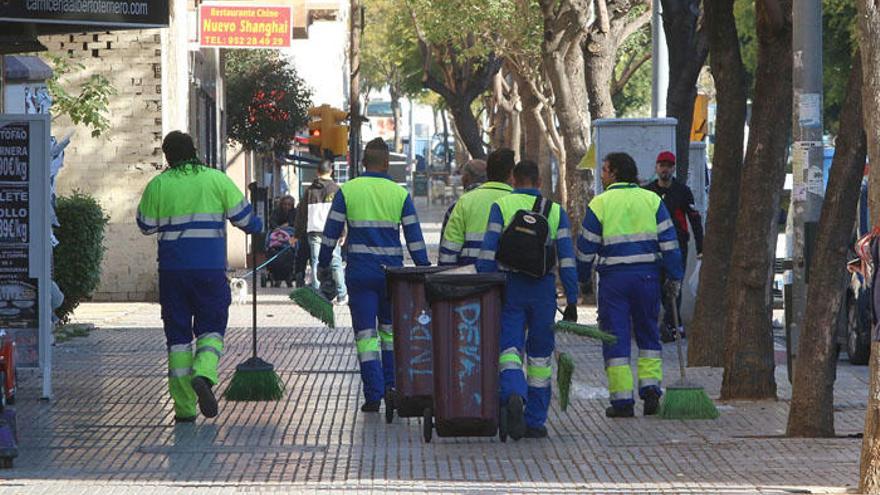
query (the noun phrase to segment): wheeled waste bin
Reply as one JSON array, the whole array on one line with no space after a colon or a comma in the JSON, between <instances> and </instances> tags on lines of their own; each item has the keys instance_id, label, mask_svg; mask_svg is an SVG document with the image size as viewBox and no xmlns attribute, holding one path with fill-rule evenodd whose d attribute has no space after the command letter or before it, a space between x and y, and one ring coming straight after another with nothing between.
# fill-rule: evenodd
<instances>
[{"instance_id":1,"label":"wheeled waste bin","mask_svg":"<svg viewBox=\"0 0 880 495\"><path fill-rule=\"evenodd\" d=\"M393 345L395 368L395 387L386 391L385 404L386 423L392 423L395 411L401 417L422 417L424 409L432 407L433 384L432 379L432 344L429 307L426 301L424 285L426 275L437 273L452 267L386 267L385 271L392 311Z\"/></svg>"},{"instance_id":2,"label":"wheeled waste bin","mask_svg":"<svg viewBox=\"0 0 880 495\"><path fill-rule=\"evenodd\" d=\"M500 431L502 441L506 439L506 426L498 421L507 417L500 413L498 382L499 337L505 280L505 274L444 274L427 275L425 286L426 294L431 310L431 325L433 337L433 380L434 386L433 407L424 411L423 428L424 440L430 443L434 429L439 437L468 436L493 436Z\"/></svg>"}]
</instances>

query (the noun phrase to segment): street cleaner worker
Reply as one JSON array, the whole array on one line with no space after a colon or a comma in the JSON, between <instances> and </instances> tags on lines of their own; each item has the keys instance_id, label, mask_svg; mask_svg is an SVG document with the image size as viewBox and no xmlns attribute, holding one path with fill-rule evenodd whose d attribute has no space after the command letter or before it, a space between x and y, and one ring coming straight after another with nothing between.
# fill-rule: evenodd
<instances>
[{"instance_id":1,"label":"street cleaner worker","mask_svg":"<svg viewBox=\"0 0 880 495\"><path fill-rule=\"evenodd\" d=\"M364 174L343 184L333 199L331 209L324 229L319 258L318 276L322 283L331 280L330 263L343 228L347 227L346 247L347 251L346 282L365 399L361 412L378 412L385 389L394 385L392 321L390 303L386 290L384 266L399 267L403 265L403 249L400 242L400 229L401 223L409 252L416 265L430 266L421 229L411 197L405 189L395 183L387 174L389 163L388 147L381 138L376 138L366 145L362 163L366 170Z\"/></svg>"},{"instance_id":2,"label":"street cleaner worker","mask_svg":"<svg viewBox=\"0 0 880 495\"><path fill-rule=\"evenodd\" d=\"M558 269L565 291L567 304L564 314L565 320L576 321L578 290L575 256L567 214L559 205L540 195L541 181L537 164L528 160L519 162L513 169L514 191L500 198L491 206L487 228L476 267L478 272L508 272L501 326L499 367L501 402L507 406L509 434L515 440L522 438L545 438L548 434L545 426L551 395L551 361L555 339L553 327L557 310L555 265ZM527 354L525 375L523 371L523 350Z\"/></svg>"},{"instance_id":3,"label":"street cleaner worker","mask_svg":"<svg viewBox=\"0 0 880 495\"><path fill-rule=\"evenodd\" d=\"M162 317L168 349L168 383L177 422L191 422L195 420L197 402L202 414L209 418L217 416L219 406L211 388L218 382L217 366L223 351L231 295L226 276L226 248L225 223L227 219L248 234L262 231L262 222L244 196L229 177L222 172L203 165L197 158L194 144L190 135L174 130L165 137L162 146L169 168L151 180L144 191L137 211L137 224L144 234L158 234L159 291ZM196 340L194 356L192 341L194 335Z\"/></svg>"},{"instance_id":4,"label":"street cleaner worker","mask_svg":"<svg viewBox=\"0 0 880 495\"><path fill-rule=\"evenodd\" d=\"M662 369L661 346L657 324L661 295L660 275L662 270L666 276L663 295L674 298L680 290L683 273L676 232L667 210L659 196L639 187L637 166L627 153L611 153L604 158L601 177L605 192L592 199L586 211L578 241L578 272L582 283L589 283L592 266L595 262L599 276L598 293L599 324L601 329L618 337L615 344L604 344L603 349L611 406L605 410L608 417L630 417L634 416L633 381L630 359L631 333L633 329L639 350L638 367L639 394L644 403L644 415L656 414L661 394Z\"/></svg>"},{"instance_id":5,"label":"street cleaner worker","mask_svg":"<svg viewBox=\"0 0 880 495\"><path fill-rule=\"evenodd\" d=\"M659 154L656 160L656 170L657 179L648 184L644 187L660 196L670 215L676 230L681 256L683 270L686 270L689 238L688 223L690 223L694 236L697 259L701 259L703 247L703 229L701 216L695 205L693 193L689 187L674 177L676 158L672 152L664 151ZM661 342L673 342L675 338L675 325L671 306L672 302L663 298L664 312L664 326L660 329ZM680 315L681 301L681 293L674 302ZM684 328L679 325L680 338L685 338Z\"/></svg>"},{"instance_id":6,"label":"street cleaner worker","mask_svg":"<svg viewBox=\"0 0 880 495\"><path fill-rule=\"evenodd\" d=\"M509 184L512 178L512 173L515 163L515 156L513 150L502 148L491 152L488 158L486 173L488 181L463 195L456 203L443 232L440 248L439 265L467 265L475 263L479 255L488 221L491 206L497 199L510 193L513 189Z\"/></svg>"}]
</instances>

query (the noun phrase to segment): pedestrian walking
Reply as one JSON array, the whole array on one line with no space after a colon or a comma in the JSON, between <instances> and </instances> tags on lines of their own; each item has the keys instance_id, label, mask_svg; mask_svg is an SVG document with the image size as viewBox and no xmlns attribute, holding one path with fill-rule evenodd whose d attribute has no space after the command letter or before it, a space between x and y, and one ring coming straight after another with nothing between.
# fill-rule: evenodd
<instances>
[{"instance_id":1,"label":"pedestrian walking","mask_svg":"<svg viewBox=\"0 0 880 495\"><path fill-rule=\"evenodd\" d=\"M478 187L487 180L486 173L487 166L486 161L479 159L471 159L460 169L461 183L464 193L466 193ZM454 200L446 210L441 226L440 237L442 239L450 217L458 201Z\"/></svg>"},{"instance_id":2,"label":"pedestrian walking","mask_svg":"<svg viewBox=\"0 0 880 495\"><path fill-rule=\"evenodd\" d=\"M499 366L501 403L507 405L509 433L513 439L546 437L548 433L545 425L551 396L551 359L555 344L553 325L557 309L556 292L556 277L553 271L558 259L558 270L565 291L567 304L564 314L565 320L576 321L578 289L576 266L568 216L561 206L540 195L541 181L537 164L526 159L513 168L514 191L500 198L491 206L487 226L476 267L478 272L507 271L507 281L501 325ZM523 351L526 355L527 372L523 373Z\"/></svg>"},{"instance_id":3,"label":"pedestrian walking","mask_svg":"<svg viewBox=\"0 0 880 495\"><path fill-rule=\"evenodd\" d=\"M320 282L317 277L318 261L324 229L331 209L333 199L339 190L339 185L332 179L333 163L328 160L324 160L317 166L317 176L306 190L300 203L295 222L297 239L303 239L301 246L307 243L311 264L313 273L312 286L316 289L320 289ZM340 245L341 239L333 250L330 265L334 290L327 294L328 298L335 298L335 302L340 305L348 304L348 299L342 262Z\"/></svg>"},{"instance_id":4,"label":"pedestrian walking","mask_svg":"<svg viewBox=\"0 0 880 495\"><path fill-rule=\"evenodd\" d=\"M346 281L362 379L365 401L360 410L364 412L378 412L385 389L394 385L393 344L390 302L386 293L385 266L398 267L403 266L403 249L399 240L401 224L409 253L417 266L430 266L426 248L414 205L408 192L388 177L389 155L388 147L380 137L366 144L363 158L364 174L343 184L333 199L331 209L324 229L318 265L318 275L323 284L332 278L329 266L343 229L347 229L346 248L347 252Z\"/></svg>"},{"instance_id":5,"label":"pedestrian walking","mask_svg":"<svg viewBox=\"0 0 880 495\"><path fill-rule=\"evenodd\" d=\"M605 410L608 417L630 417L634 415L633 380L630 362L632 333L634 333L639 351L637 364L639 395L644 402L644 415L656 414L661 394L662 368L661 346L657 324L661 296L660 271L667 276L663 295L675 298L680 290L682 275L681 258L674 228L668 212L659 196L639 187L637 166L627 153L611 153L604 158L601 178L606 191L589 202L577 243L578 271L581 282L589 283L593 263L599 275L598 296L599 323L602 330L612 333L618 338L616 344L604 344L603 349L611 406Z\"/></svg>"},{"instance_id":6,"label":"pedestrian walking","mask_svg":"<svg viewBox=\"0 0 880 495\"><path fill-rule=\"evenodd\" d=\"M197 159L195 147L190 135L174 130L165 137L162 147L169 168L148 183L138 207L137 224L144 235L158 234L159 291L162 317L168 350L168 384L177 422L193 422L196 417L196 403L204 416L210 418L218 415L218 404L211 388L218 382L217 365L222 354L231 296L226 276L226 253L225 220L250 234L262 231L262 222L242 193L227 175L204 165ZM192 342L195 335L196 342L194 355Z\"/></svg>"},{"instance_id":7,"label":"pedestrian walking","mask_svg":"<svg viewBox=\"0 0 880 495\"><path fill-rule=\"evenodd\" d=\"M464 194L452 207L441 235L439 258L439 265L466 265L473 264L479 255L492 203L511 192L512 171L515 164L515 156L512 150L503 148L494 151L489 155L485 171L487 182L476 184L477 187Z\"/></svg>"},{"instance_id":8,"label":"pedestrian walking","mask_svg":"<svg viewBox=\"0 0 880 495\"><path fill-rule=\"evenodd\" d=\"M656 179L644 187L649 190L654 192L660 196L670 215L675 227L681 255L682 271L686 271L687 264L689 236L688 222L693 231L697 259L701 259L703 246L703 228L701 215L696 209L693 193L689 187L675 178L676 157L672 152L664 151L659 154L656 161ZM675 324L671 304L673 303L663 298L664 314L664 324L660 331L662 342L673 342L675 338ZM680 316L681 312L681 295L680 292L674 303ZM683 326L679 326L680 338L685 338L686 334Z\"/></svg>"}]
</instances>

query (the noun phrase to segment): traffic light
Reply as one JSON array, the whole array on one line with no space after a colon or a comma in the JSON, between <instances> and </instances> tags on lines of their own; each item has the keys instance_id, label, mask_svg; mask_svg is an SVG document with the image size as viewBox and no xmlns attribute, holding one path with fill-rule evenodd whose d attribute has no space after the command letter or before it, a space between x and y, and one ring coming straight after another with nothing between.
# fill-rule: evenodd
<instances>
[{"instance_id":1,"label":"traffic light","mask_svg":"<svg viewBox=\"0 0 880 495\"><path fill-rule=\"evenodd\" d=\"M332 157L345 155L348 147L348 126L338 123L348 118L348 113L325 104L318 107L313 107L308 110L308 114L313 118L309 125L309 149L311 153L320 156L328 156Z\"/></svg>"}]
</instances>

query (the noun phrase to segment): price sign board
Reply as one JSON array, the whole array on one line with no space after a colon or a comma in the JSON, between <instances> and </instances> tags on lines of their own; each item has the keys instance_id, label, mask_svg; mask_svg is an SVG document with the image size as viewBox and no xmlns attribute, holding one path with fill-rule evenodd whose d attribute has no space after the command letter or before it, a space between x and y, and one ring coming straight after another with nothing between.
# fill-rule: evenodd
<instances>
[{"instance_id":1,"label":"price sign board","mask_svg":"<svg viewBox=\"0 0 880 495\"><path fill-rule=\"evenodd\" d=\"M49 121L47 115L0 115L0 328L15 339L17 364L22 367L40 367L43 372L43 395L48 397L50 393L51 345L51 319L49 295L51 258L49 208Z\"/></svg>"}]
</instances>

